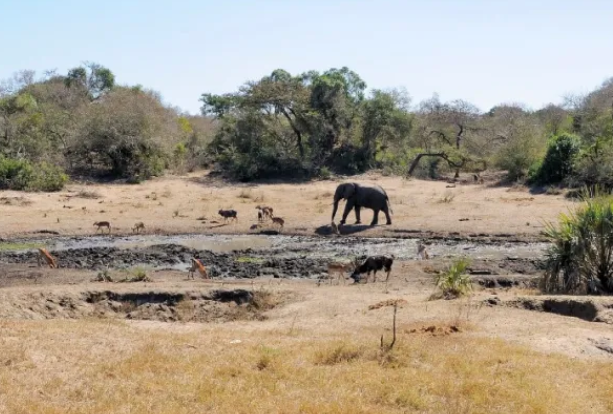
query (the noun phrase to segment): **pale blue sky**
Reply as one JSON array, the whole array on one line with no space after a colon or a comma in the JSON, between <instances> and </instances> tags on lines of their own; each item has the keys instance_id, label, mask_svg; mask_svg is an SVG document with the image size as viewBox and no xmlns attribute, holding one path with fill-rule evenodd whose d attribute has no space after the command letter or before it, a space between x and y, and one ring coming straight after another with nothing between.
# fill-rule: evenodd
<instances>
[{"instance_id":1,"label":"pale blue sky","mask_svg":"<svg viewBox=\"0 0 613 414\"><path fill-rule=\"evenodd\" d=\"M258 79L280 67L294 74L313 69L322 71L332 67L348 66L359 74L371 88L405 87L415 103L437 92L442 100L465 99L485 110L501 102L522 102L535 109L549 102L560 102L564 93L589 91L613 74L613 1L607 0L412 0L254 0L214 1L200 0L108 0L100 2L57 0L0 0L0 80L21 69L42 70L56 68L62 73L86 60L98 62L111 69L120 84L142 84L161 93L165 101L193 113L199 112L199 97L204 92L221 93L233 91L245 81Z\"/></svg>"}]
</instances>

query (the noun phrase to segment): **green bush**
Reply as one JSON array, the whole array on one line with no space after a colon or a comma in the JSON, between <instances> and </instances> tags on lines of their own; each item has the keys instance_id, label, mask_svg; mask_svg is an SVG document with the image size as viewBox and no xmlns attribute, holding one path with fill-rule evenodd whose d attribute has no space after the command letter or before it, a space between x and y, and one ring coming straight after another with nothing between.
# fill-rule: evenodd
<instances>
[{"instance_id":1,"label":"green bush","mask_svg":"<svg viewBox=\"0 0 613 414\"><path fill-rule=\"evenodd\" d=\"M469 293L472 289L470 278L465 272L470 264L469 258L459 258L453 262L447 271L438 274L435 280L436 286L440 291L443 298L450 299L463 296Z\"/></svg>"},{"instance_id":2,"label":"green bush","mask_svg":"<svg viewBox=\"0 0 613 414\"><path fill-rule=\"evenodd\" d=\"M124 178L137 182L141 180L150 178L161 174L166 166L166 160L162 151L154 145L144 142L132 143L124 142L119 145L113 147L108 150L106 154L110 160L111 167L111 175Z\"/></svg>"},{"instance_id":3,"label":"green bush","mask_svg":"<svg viewBox=\"0 0 613 414\"><path fill-rule=\"evenodd\" d=\"M596 186L601 186L608 189L613 189L613 145L609 140L601 139L594 144L583 149L576 158L573 168L574 170L571 184L578 186L586 186L592 188Z\"/></svg>"},{"instance_id":4,"label":"green bush","mask_svg":"<svg viewBox=\"0 0 613 414\"><path fill-rule=\"evenodd\" d=\"M0 189L7 189L21 191L40 191L49 192L60 191L69 179L60 167L44 162L34 164L24 159L15 159L0 157Z\"/></svg>"},{"instance_id":5,"label":"green bush","mask_svg":"<svg viewBox=\"0 0 613 414\"><path fill-rule=\"evenodd\" d=\"M541 156L543 145L539 143L534 134L525 133L516 137L502 147L494 157L494 165L502 170L507 170L507 178L513 181L519 180L531 175L531 169L535 165Z\"/></svg>"},{"instance_id":6,"label":"green bush","mask_svg":"<svg viewBox=\"0 0 613 414\"><path fill-rule=\"evenodd\" d=\"M585 203L574 212L560 215L557 225L548 223L545 233L553 245L547 250L546 269L542 282L542 288L547 292L580 293L613 293L613 197L597 190L592 199L589 198L589 193L586 189L582 197Z\"/></svg>"},{"instance_id":7,"label":"green bush","mask_svg":"<svg viewBox=\"0 0 613 414\"><path fill-rule=\"evenodd\" d=\"M549 141L547 151L538 172L535 176L534 182L538 184L556 184L571 176L573 172L573 164L580 148L580 139L575 135L565 133L560 135L552 137Z\"/></svg>"}]
</instances>

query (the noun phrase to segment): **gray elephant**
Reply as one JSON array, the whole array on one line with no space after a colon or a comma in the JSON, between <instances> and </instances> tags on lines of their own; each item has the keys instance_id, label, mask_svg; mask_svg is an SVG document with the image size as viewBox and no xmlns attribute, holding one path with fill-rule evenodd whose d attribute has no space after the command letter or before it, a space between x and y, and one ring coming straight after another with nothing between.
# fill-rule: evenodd
<instances>
[{"instance_id":1,"label":"gray elephant","mask_svg":"<svg viewBox=\"0 0 613 414\"><path fill-rule=\"evenodd\" d=\"M333 221L338 208L338 204L341 199L347 200L340 224L345 224L346 219L351 209L355 208L356 224L361 223L360 218L360 207L368 208L374 211L373 219L370 225L373 226L378 224L378 216L380 211L384 211L387 221L387 226L392 224L390 216L391 206L390 208L389 198L384 189L379 186L367 186L354 183L344 183L339 185L335 191L332 216Z\"/></svg>"}]
</instances>

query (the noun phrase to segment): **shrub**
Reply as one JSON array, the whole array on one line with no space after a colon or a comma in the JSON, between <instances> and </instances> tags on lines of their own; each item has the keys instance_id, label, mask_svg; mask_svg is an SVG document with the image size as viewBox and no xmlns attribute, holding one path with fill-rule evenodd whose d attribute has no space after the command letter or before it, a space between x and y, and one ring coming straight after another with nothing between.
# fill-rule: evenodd
<instances>
[{"instance_id":1,"label":"shrub","mask_svg":"<svg viewBox=\"0 0 613 414\"><path fill-rule=\"evenodd\" d=\"M506 170L508 179L515 181L530 176L530 168L538 161L541 154L542 145L540 145L533 135L526 133L509 142L500 149L494 158L494 165L502 170Z\"/></svg>"},{"instance_id":2,"label":"shrub","mask_svg":"<svg viewBox=\"0 0 613 414\"><path fill-rule=\"evenodd\" d=\"M558 183L570 176L573 171L573 163L580 148L580 139L575 135L565 133L551 138L548 143L548 148L542 163L535 177L535 182L541 184L553 184Z\"/></svg>"},{"instance_id":3,"label":"shrub","mask_svg":"<svg viewBox=\"0 0 613 414\"><path fill-rule=\"evenodd\" d=\"M546 292L583 293L613 293L613 197L605 195L598 191L593 199L589 199L587 191L582 195L585 205L568 214L561 214L557 224L548 223L544 233L553 244L547 251L546 270L542 282L542 287Z\"/></svg>"},{"instance_id":4,"label":"shrub","mask_svg":"<svg viewBox=\"0 0 613 414\"><path fill-rule=\"evenodd\" d=\"M0 189L6 189L22 191L43 191L47 192L60 191L69 179L60 167L44 162L34 164L24 159L13 159L0 156Z\"/></svg>"},{"instance_id":5,"label":"shrub","mask_svg":"<svg viewBox=\"0 0 613 414\"><path fill-rule=\"evenodd\" d=\"M472 289L470 278L465 272L471 262L466 258L461 258L454 261L447 271L438 274L435 280L437 288L441 291L442 297L449 299L460 297L469 293Z\"/></svg>"},{"instance_id":6,"label":"shrub","mask_svg":"<svg viewBox=\"0 0 613 414\"><path fill-rule=\"evenodd\" d=\"M60 167L44 162L42 162L34 167L32 176L27 189L31 191L36 191L53 192L62 190L68 180L68 176L63 171Z\"/></svg>"},{"instance_id":7,"label":"shrub","mask_svg":"<svg viewBox=\"0 0 613 414\"><path fill-rule=\"evenodd\" d=\"M599 186L603 186L609 189L613 189L613 146L610 142L603 140L599 140L594 144L584 149L577 157L573 167L574 171L572 183L578 186L586 186L590 187Z\"/></svg>"}]
</instances>

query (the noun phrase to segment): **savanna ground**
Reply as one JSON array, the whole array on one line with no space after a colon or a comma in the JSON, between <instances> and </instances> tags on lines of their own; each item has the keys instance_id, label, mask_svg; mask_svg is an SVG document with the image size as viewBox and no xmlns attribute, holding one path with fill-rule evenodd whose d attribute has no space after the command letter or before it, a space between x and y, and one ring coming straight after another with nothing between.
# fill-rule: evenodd
<instances>
[{"instance_id":1,"label":"savanna ground","mask_svg":"<svg viewBox=\"0 0 613 414\"><path fill-rule=\"evenodd\" d=\"M26 265L1 265L0 276L12 280L0 292L0 412L15 413L181 413L204 412L229 413L384 413L494 413L607 413L613 411L613 372L610 368L611 354L594 346L594 341L613 340L610 325L571 317L484 304L484 299L536 296L537 292L514 288L505 291L478 288L470 298L454 300L428 300L434 289L429 269L437 259L396 263L389 283L317 285L315 281L260 278L253 281L187 280L185 271L150 272L150 281L126 284L93 282L97 272L65 269L36 269L43 276L31 277L32 270ZM9 240L43 228L65 235L93 234L93 221L111 220L114 233L129 232L135 221L144 221L148 232L245 232L256 219L255 204L271 205L286 222L284 233L311 233L330 222L331 200L336 182L226 186L199 176L163 178L137 186L107 185L73 185L60 194L1 193L0 235ZM374 176L359 178L359 182L376 182L387 190L392 202L394 224L360 231L361 236L410 236L413 232L537 235L544 220L550 220L573 204L561 195L535 195L518 188L482 185L460 185ZM249 305L201 299L213 290L237 288L253 291L256 299ZM152 298L156 292L182 294L186 299L174 304L151 304L146 311L123 299L133 294ZM391 343L393 309L387 301L402 299L397 316L397 339L392 351L381 350L380 341ZM223 226L216 213L219 208L236 208L240 222ZM362 221L368 224L372 213L366 209ZM355 222L352 212L347 223ZM101 295L110 298L96 302Z\"/></svg>"},{"instance_id":2,"label":"savanna ground","mask_svg":"<svg viewBox=\"0 0 613 414\"><path fill-rule=\"evenodd\" d=\"M0 192L0 237L20 236L41 229L56 231L63 235L83 235L95 233L94 221L111 221L114 233L129 233L136 222L143 221L148 230L169 233L199 232L246 233L257 220L256 204L273 206L275 215L285 219L284 234L312 234L315 230L330 223L333 194L338 181L325 181L291 184L226 184L198 173L181 177L161 178L139 185L69 185L66 191L48 194L42 193ZM446 234L453 232L464 234L472 233L534 235L542 230L543 220L551 220L573 204L561 195L532 194L524 187L497 186L495 181L481 185L453 185L443 181L429 181L367 174L347 181L355 181L365 184L377 184L383 187L389 195L393 211L393 225L386 227L384 214L380 212L379 227L369 228L372 210L362 210L362 226L348 226L348 231L364 237L409 235L413 231L428 231ZM225 224L217 213L219 209L235 209L238 213L238 224ZM345 201L341 201L335 220L337 224L342 215ZM347 219L347 224L354 224L355 218L352 210Z\"/></svg>"}]
</instances>

